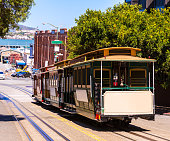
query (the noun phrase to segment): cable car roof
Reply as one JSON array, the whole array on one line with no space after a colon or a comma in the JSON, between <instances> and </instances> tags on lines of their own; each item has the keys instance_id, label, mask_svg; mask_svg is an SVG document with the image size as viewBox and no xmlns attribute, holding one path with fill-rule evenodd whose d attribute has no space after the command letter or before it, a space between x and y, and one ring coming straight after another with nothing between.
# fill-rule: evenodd
<instances>
[{"instance_id":1,"label":"cable car roof","mask_svg":"<svg viewBox=\"0 0 170 141\"><path fill-rule=\"evenodd\" d=\"M81 65L81 64L93 62L98 61L108 61L123 62L142 62L140 63L144 62L142 63L147 62L156 62L156 60L154 59L149 59L138 57L136 57L128 55L115 55L111 56L108 56L95 59L88 60L83 62L78 62L74 64L72 64L68 66L64 67L65 68L76 65Z\"/></svg>"},{"instance_id":2,"label":"cable car roof","mask_svg":"<svg viewBox=\"0 0 170 141\"><path fill-rule=\"evenodd\" d=\"M149 59L138 57L126 55L113 55L111 56L107 56L96 59L94 60L98 61L96 60L105 61L114 61L129 62L156 62L156 60L154 59Z\"/></svg>"}]
</instances>

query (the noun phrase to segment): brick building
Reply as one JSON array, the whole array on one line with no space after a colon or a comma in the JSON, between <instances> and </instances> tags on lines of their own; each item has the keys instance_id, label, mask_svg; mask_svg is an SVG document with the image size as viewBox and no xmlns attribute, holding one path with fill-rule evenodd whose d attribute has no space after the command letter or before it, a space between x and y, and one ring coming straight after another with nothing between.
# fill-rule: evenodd
<instances>
[{"instance_id":1,"label":"brick building","mask_svg":"<svg viewBox=\"0 0 170 141\"><path fill-rule=\"evenodd\" d=\"M14 50L10 50L12 49L8 50L4 50L0 52L0 55L1 59L0 60L2 63L6 63L10 62L10 58L11 56L9 55L13 54L17 54L21 60L22 58L22 53L18 51Z\"/></svg>"},{"instance_id":2,"label":"brick building","mask_svg":"<svg viewBox=\"0 0 170 141\"><path fill-rule=\"evenodd\" d=\"M58 62L59 61L65 60L67 55L66 50L66 46L62 45L64 44L56 45L59 46L59 50L54 44L51 44L51 40L52 41L56 40L57 36L57 30L52 30L51 32L48 30L44 31L46 32L42 31L37 31L35 32L34 41L34 68L39 69L39 68L47 66L47 65L51 65L55 63L56 58L58 58ZM67 37L67 30L66 28L62 28L58 33L58 40L63 41L63 43L66 43Z\"/></svg>"},{"instance_id":3,"label":"brick building","mask_svg":"<svg viewBox=\"0 0 170 141\"><path fill-rule=\"evenodd\" d=\"M135 4L142 5L142 10L153 8L157 8L161 9L162 8L169 7L170 5L170 0L125 0L125 2L133 5Z\"/></svg>"}]
</instances>

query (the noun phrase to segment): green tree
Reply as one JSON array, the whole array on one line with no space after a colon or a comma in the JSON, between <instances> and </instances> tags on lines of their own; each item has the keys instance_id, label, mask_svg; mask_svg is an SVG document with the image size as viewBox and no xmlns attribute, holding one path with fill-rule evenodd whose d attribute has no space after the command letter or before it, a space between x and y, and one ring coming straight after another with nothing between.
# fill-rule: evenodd
<instances>
[{"instance_id":1,"label":"green tree","mask_svg":"<svg viewBox=\"0 0 170 141\"><path fill-rule=\"evenodd\" d=\"M9 29L13 29L18 27L17 24L26 20L30 12L30 10L34 3L34 0L0 0L0 37L4 37L5 35L9 30Z\"/></svg>"},{"instance_id":2,"label":"green tree","mask_svg":"<svg viewBox=\"0 0 170 141\"><path fill-rule=\"evenodd\" d=\"M76 18L76 20L77 26L76 26L69 30L68 37L69 50L70 50L72 56L81 54L87 52L91 50L94 50L105 46L106 42L102 42L106 36L104 36L105 30L103 23L101 22L103 18L103 13L100 11L95 11L87 9L86 13L85 14L80 16L78 21Z\"/></svg>"},{"instance_id":3,"label":"green tree","mask_svg":"<svg viewBox=\"0 0 170 141\"><path fill-rule=\"evenodd\" d=\"M72 58L83 53L101 48L107 47L120 46L127 46L141 48L142 52L141 56L144 57L149 58L149 57L157 60L156 67L157 82L160 82L165 88L169 84L170 76L169 69L170 71L170 12L170 8L160 10L152 9L149 14L146 10L142 12L139 10L142 6L134 5L130 5L126 4L122 4L116 5L112 8L108 8L105 12L91 10L87 9L87 11L76 20L77 25L70 29L68 35L68 49L70 53L70 58Z\"/></svg>"}]
</instances>

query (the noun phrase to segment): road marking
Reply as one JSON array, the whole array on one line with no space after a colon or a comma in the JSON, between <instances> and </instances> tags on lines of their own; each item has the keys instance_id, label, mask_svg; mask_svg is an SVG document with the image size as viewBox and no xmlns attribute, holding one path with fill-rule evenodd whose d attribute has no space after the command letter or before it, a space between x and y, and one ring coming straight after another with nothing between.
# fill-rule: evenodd
<instances>
[{"instance_id":1,"label":"road marking","mask_svg":"<svg viewBox=\"0 0 170 141\"><path fill-rule=\"evenodd\" d=\"M77 125L75 125L68 123L70 121L66 119L61 117L56 117L58 116L52 115L49 111L45 111L46 110L39 108L41 107L37 107L42 111L44 111L50 115L55 118L61 121L70 126L83 133L94 139L98 141L105 141L107 140L103 139L100 137L84 129ZM34 104L31 105L36 106ZM27 93L26 91L25 93Z\"/></svg>"},{"instance_id":2,"label":"road marking","mask_svg":"<svg viewBox=\"0 0 170 141\"><path fill-rule=\"evenodd\" d=\"M12 80L14 80L8 76L6 76L7 79Z\"/></svg>"},{"instance_id":3,"label":"road marking","mask_svg":"<svg viewBox=\"0 0 170 141\"><path fill-rule=\"evenodd\" d=\"M58 117L50 113L50 112L40 108L41 107L37 107L42 111L45 111L47 113L51 116L63 122L68 125L81 132L96 140L99 141L105 141L107 140L103 139L100 137L88 131L77 125L75 125L72 123L73 124L69 123L70 121L64 118L60 117ZM33 105L35 106L34 103Z\"/></svg>"}]
</instances>

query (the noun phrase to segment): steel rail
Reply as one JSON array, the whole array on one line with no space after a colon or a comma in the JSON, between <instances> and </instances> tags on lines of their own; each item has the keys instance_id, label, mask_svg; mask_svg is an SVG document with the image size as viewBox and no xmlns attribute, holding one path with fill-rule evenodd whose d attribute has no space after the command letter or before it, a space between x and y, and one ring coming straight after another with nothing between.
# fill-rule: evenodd
<instances>
[{"instance_id":1,"label":"steel rail","mask_svg":"<svg viewBox=\"0 0 170 141\"><path fill-rule=\"evenodd\" d=\"M33 93L30 91L26 89L19 87L7 84L0 84L1 85L14 88L19 90L23 92L29 92L25 94L29 95L31 98Z\"/></svg>"},{"instance_id":2,"label":"steel rail","mask_svg":"<svg viewBox=\"0 0 170 141\"><path fill-rule=\"evenodd\" d=\"M149 135L153 137L157 138L159 139L152 139L143 135L133 132L128 128L128 129L125 127L117 127L117 129L121 129L120 130L132 135L140 137L144 139L152 141L156 141L161 139L166 141L170 141L170 140L156 135L150 134L152 133L147 133L143 131L139 132L141 133ZM114 127L109 124L106 124L108 127L112 128ZM131 126L133 126L132 124ZM118 132L117 134L119 134Z\"/></svg>"},{"instance_id":3,"label":"steel rail","mask_svg":"<svg viewBox=\"0 0 170 141\"><path fill-rule=\"evenodd\" d=\"M14 99L12 97L12 99L20 104L21 107L22 105L22 107L33 115L47 126L56 133L60 136L67 141L70 141L68 138L63 135L58 131L51 126L43 120L29 110L24 106ZM13 88L15 88L14 86ZM25 91L24 93L26 93Z\"/></svg>"},{"instance_id":4,"label":"steel rail","mask_svg":"<svg viewBox=\"0 0 170 141\"><path fill-rule=\"evenodd\" d=\"M18 110L18 112L19 110L21 114L22 112L22 114L33 126L47 141L54 141L51 137L38 126L31 118L28 117L30 116L28 116L17 106L14 101L16 101L17 102L16 100L6 94L2 92L1 93L1 94L6 96L10 99L10 103L11 101L12 103ZM13 101L11 100L15 100Z\"/></svg>"},{"instance_id":5,"label":"steel rail","mask_svg":"<svg viewBox=\"0 0 170 141\"><path fill-rule=\"evenodd\" d=\"M61 137L67 141L71 141L70 140L59 132L47 123L36 115L29 110L23 106L23 108L24 108L32 114L42 122L56 133L61 136Z\"/></svg>"},{"instance_id":6,"label":"steel rail","mask_svg":"<svg viewBox=\"0 0 170 141\"><path fill-rule=\"evenodd\" d=\"M13 116L20 126L29 140L29 141L33 141L33 140L23 125L18 119L17 117L9 106L7 107L9 107L11 112L13 115Z\"/></svg>"},{"instance_id":7,"label":"steel rail","mask_svg":"<svg viewBox=\"0 0 170 141\"><path fill-rule=\"evenodd\" d=\"M170 140L163 137L160 137L160 136L149 133L142 131L140 132L144 134L145 134L158 138L166 141L170 141ZM133 127L135 125L130 125ZM135 134L137 134L136 132ZM129 130L129 129L128 128L128 130ZM130 130L130 132L131 132L131 131Z\"/></svg>"},{"instance_id":8,"label":"steel rail","mask_svg":"<svg viewBox=\"0 0 170 141\"><path fill-rule=\"evenodd\" d=\"M13 117L17 122L27 137L29 141L33 141L33 140L23 125L20 121L20 119L19 121L16 115L15 115L10 106L7 107L9 108L11 113L12 113ZM0 99L1 97L1 96L5 97L2 95L0 93ZM3 99L5 98L1 98ZM6 98L5 99L6 101ZM10 100L9 99L9 101L10 101Z\"/></svg>"},{"instance_id":9,"label":"steel rail","mask_svg":"<svg viewBox=\"0 0 170 141\"><path fill-rule=\"evenodd\" d=\"M70 141L69 139L68 139L52 127L48 124L38 117L33 113L27 109L22 105L20 105L36 117L51 129L65 139L65 140ZM143 138L147 140L153 141L157 141L158 140L152 139L143 135L141 135L137 133L135 133L129 130L130 129L118 128L126 132L127 133L137 136ZM152 133L147 133L142 131L141 133L142 133L158 138L166 141L170 141L168 139L161 137L160 137L156 135L150 134ZM133 140L133 141L136 139L133 139L124 135L117 133L113 133L116 134L125 138L130 139L128 140ZM21 90L21 91L25 93L28 92L27 90L26 92L26 88L24 91L24 88L21 88ZM21 87L13 87L14 88L19 88ZM109 127L111 127L110 125Z\"/></svg>"}]
</instances>

